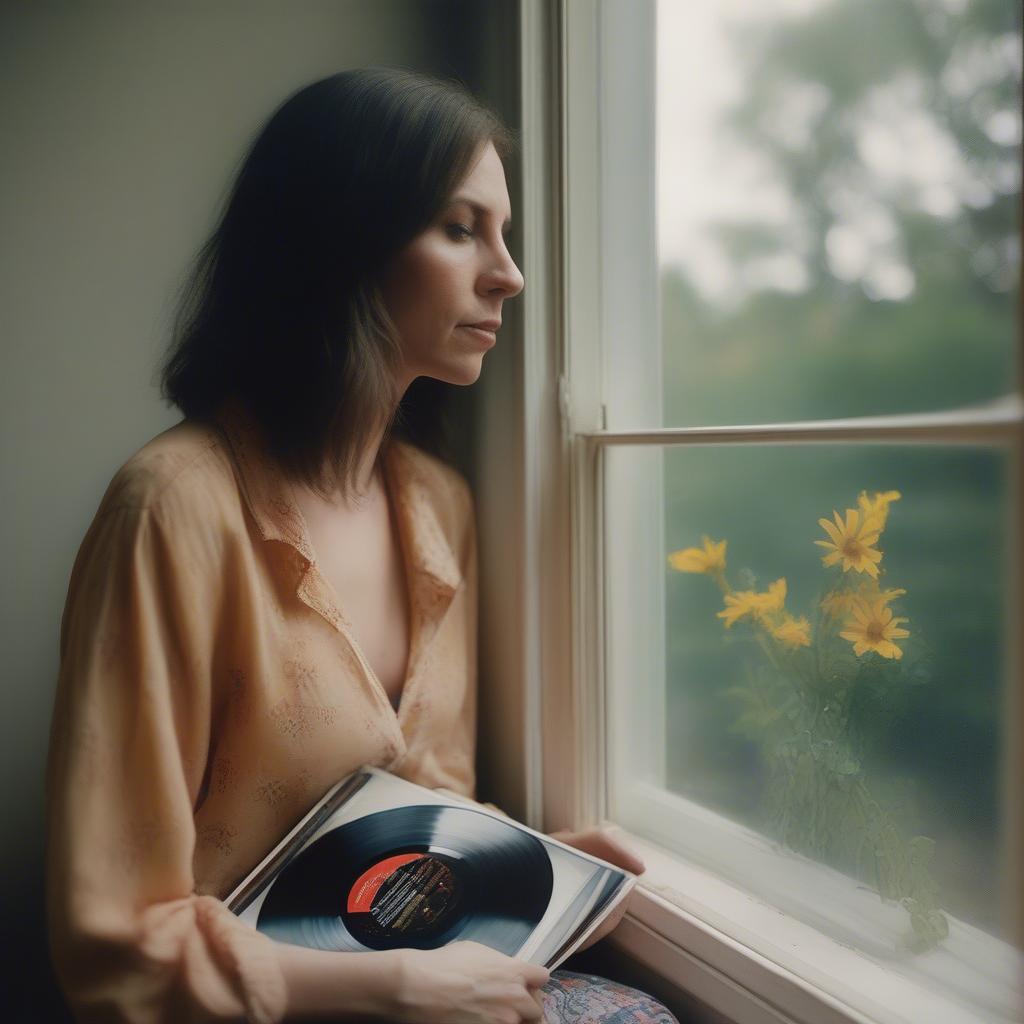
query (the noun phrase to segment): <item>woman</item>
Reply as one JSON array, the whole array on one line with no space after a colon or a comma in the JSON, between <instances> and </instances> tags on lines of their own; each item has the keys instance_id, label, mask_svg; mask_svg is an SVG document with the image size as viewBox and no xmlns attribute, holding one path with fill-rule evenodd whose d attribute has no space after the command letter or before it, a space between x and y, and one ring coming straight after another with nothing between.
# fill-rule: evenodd
<instances>
[{"instance_id":1,"label":"woman","mask_svg":"<svg viewBox=\"0 0 1024 1024\"><path fill-rule=\"evenodd\" d=\"M364 763L375 764L423 785L474 795L476 558L472 497L464 480L440 459L401 437L436 425L414 400L425 385L473 383L500 324L503 302L522 290L523 278L504 245L511 212L501 159L512 142L496 118L458 87L399 69L346 71L306 87L281 106L256 139L190 281L163 376L164 393L186 416L135 454L115 475L79 551L62 622L61 665L50 749L48 887L52 951L61 984L81 1020L184 1021L233 1018L267 1022L309 1014L441 1024L560 1019L631 1006L635 1020L673 1019L641 993L572 972L549 972L472 942L430 951L331 953L277 943L239 922L219 901L334 781ZM639 872L643 864L598 831L559 837Z\"/></svg>"}]
</instances>

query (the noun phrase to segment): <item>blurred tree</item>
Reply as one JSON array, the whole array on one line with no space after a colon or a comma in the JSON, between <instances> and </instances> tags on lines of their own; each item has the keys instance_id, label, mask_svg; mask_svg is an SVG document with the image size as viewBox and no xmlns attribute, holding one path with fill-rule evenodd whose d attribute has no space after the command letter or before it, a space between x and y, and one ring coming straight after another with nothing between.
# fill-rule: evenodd
<instances>
[{"instance_id":1,"label":"blurred tree","mask_svg":"<svg viewBox=\"0 0 1024 1024\"><path fill-rule=\"evenodd\" d=\"M942 3L937 0L833 0L801 16L767 17L733 23L730 34L743 76L742 97L720 126L737 158L761 165L771 185L787 194L792 214L782 228L747 219L716 223L711 231L735 278L735 292L725 304L702 295L679 265L666 268L663 293L666 422L675 425L705 422L797 419L912 411L985 401L1009 391L1015 378L1014 317L1019 258L1017 211L1019 188L1020 7L1010 0ZM772 287L770 267L798 258L803 281L798 289Z\"/></svg>"}]
</instances>

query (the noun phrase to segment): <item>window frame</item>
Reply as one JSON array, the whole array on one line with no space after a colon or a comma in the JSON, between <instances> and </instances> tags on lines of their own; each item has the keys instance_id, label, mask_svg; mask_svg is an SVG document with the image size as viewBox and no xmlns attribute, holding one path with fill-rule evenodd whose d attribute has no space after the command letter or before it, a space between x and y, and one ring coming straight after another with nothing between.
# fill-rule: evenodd
<instances>
[{"instance_id":1,"label":"window frame","mask_svg":"<svg viewBox=\"0 0 1024 1024\"><path fill-rule=\"evenodd\" d=\"M526 745L530 823L551 830L600 823L621 832L606 816L602 759L605 743L607 649L602 628L607 605L602 554L609 510L604 505L603 456L610 447L703 444L996 442L1013 451L1013 503L1019 510L1024 469L1024 415L1018 367L1017 394L986 409L802 423L616 431L605 430L604 378L611 371L601 333L609 329L602 305L602 248L610 239L600 215L602 176L613 141L602 137L599 103L606 100L608 61L600 49L613 22L616 45L631 44L652 25L653 0L628 5L614 0L524 0L520 7L524 260L531 285L524 294L525 598L527 610ZM682 1003L694 997L735 1021L848 1022L875 1019L717 928L713 914L678 905L643 883L636 889L629 914L608 942L663 977ZM1024 861L1024 742L1024 697L1019 630L1011 629L1010 741L1006 767L1011 865ZM637 837L625 835L666 878L674 873L680 884L718 893L723 906L744 914L766 909L742 891ZM864 958L790 918L791 941L815 944L828 963L841 953L850 978L868 984ZM1019 868L1011 896L1016 911L1018 943L1024 936L1024 881ZM1015 554L1014 605L1021 607L1024 558L1018 526ZM641 311L638 318L657 327L656 306ZM640 280L628 285L649 298L653 291ZM634 88L653 90L653 67L650 81L633 80ZM622 245L621 224L614 242Z\"/></svg>"}]
</instances>

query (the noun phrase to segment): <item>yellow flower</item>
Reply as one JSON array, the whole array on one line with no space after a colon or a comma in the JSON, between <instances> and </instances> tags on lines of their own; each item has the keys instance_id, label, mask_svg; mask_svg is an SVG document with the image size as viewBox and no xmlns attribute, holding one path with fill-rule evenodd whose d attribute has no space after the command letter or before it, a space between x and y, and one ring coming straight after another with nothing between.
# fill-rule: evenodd
<instances>
[{"instance_id":1,"label":"yellow flower","mask_svg":"<svg viewBox=\"0 0 1024 1024\"><path fill-rule=\"evenodd\" d=\"M781 578L769 585L768 590L760 593L749 591L734 592L725 596L725 609L717 613L717 617L723 618L726 628L730 627L739 619L751 613L763 622L768 614L781 610L784 606L787 589L786 578Z\"/></svg>"},{"instance_id":2,"label":"yellow flower","mask_svg":"<svg viewBox=\"0 0 1024 1024\"><path fill-rule=\"evenodd\" d=\"M884 658L891 659L900 659L903 653L895 641L910 636L906 629L900 628L900 624L909 621L905 618L894 617L885 600L880 599L873 602L858 600L853 606L850 619L846 623L847 628L838 635L854 644L854 654L860 656L869 651L874 651Z\"/></svg>"},{"instance_id":3,"label":"yellow flower","mask_svg":"<svg viewBox=\"0 0 1024 1024\"><path fill-rule=\"evenodd\" d=\"M719 572L724 570L725 564L726 541L713 542L705 535L702 548L691 547L673 552L668 557L668 562L673 569L682 572L698 573Z\"/></svg>"},{"instance_id":4,"label":"yellow flower","mask_svg":"<svg viewBox=\"0 0 1024 1024\"><path fill-rule=\"evenodd\" d=\"M850 612L854 602L857 598L856 592L848 590L844 591L833 591L826 595L819 604L825 614L835 618Z\"/></svg>"},{"instance_id":5,"label":"yellow flower","mask_svg":"<svg viewBox=\"0 0 1024 1024\"><path fill-rule=\"evenodd\" d=\"M787 584L785 578L781 578L770 584L766 592L757 595L759 600L758 611L762 613L768 613L783 610L787 591Z\"/></svg>"},{"instance_id":6,"label":"yellow flower","mask_svg":"<svg viewBox=\"0 0 1024 1024\"><path fill-rule=\"evenodd\" d=\"M827 594L820 603L820 607L825 614L834 618L850 614L854 605L858 600L877 601L887 604L897 598L906 594L906 590L896 588L879 590L875 581L871 581L855 590L836 590Z\"/></svg>"},{"instance_id":7,"label":"yellow flower","mask_svg":"<svg viewBox=\"0 0 1024 1024\"><path fill-rule=\"evenodd\" d=\"M900 500L901 494L895 490L883 492L876 492L869 498L864 490L858 496L858 504L865 520L872 519L876 520L879 531L884 530L891 502Z\"/></svg>"},{"instance_id":8,"label":"yellow flower","mask_svg":"<svg viewBox=\"0 0 1024 1024\"><path fill-rule=\"evenodd\" d=\"M795 619L787 614L782 624L772 630L772 636L787 646L795 649L802 646L810 646L811 642L810 635L810 624L806 618Z\"/></svg>"},{"instance_id":9,"label":"yellow flower","mask_svg":"<svg viewBox=\"0 0 1024 1024\"><path fill-rule=\"evenodd\" d=\"M826 518L819 519L819 524L830 537L829 541L818 540L813 543L830 550L822 559L824 566L831 566L842 560L844 573L852 568L858 572L867 572L873 579L878 577L878 563L882 558L882 553L872 546L878 541L880 533L876 518L862 519L861 513L853 509L847 509L845 522L834 509L835 524Z\"/></svg>"},{"instance_id":10,"label":"yellow flower","mask_svg":"<svg viewBox=\"0 0 1024 1024\"><path fill-rule=\"evenodd\" d=\"M741 591L725 595L725 609L716 613L718 617L723 618L725 627L729 628L739 619L756 610L759 595L752 591Z\"/></svg>"}]
</instances>

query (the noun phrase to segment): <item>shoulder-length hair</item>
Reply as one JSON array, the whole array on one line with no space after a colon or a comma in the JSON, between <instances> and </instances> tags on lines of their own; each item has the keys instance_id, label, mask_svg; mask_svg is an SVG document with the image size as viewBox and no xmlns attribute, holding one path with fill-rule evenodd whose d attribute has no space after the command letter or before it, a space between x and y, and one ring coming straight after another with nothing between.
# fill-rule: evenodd
<instances>
[{"instance_id":1,"label":"shoulder-length hair","mask_svg":"<svg viewBox=\"0 0 1024 1024\"><path fill-rule=\"evenodd\" d=\"M458 84L401 68L374 67L343 71L302 88L283 103L260 130L243 161L214 232L199 251L183 287L170 347L160 372L162 395L189 417L210 418L226 399L238 400L263 428L270 451L286 472L325 496L334 486L349 494L362 452L383 427L386 441L394 430L436 449L439 410L423 408L436 402L443 384L422 378L403 397L395 392L400 353L398 334L380 295L379 280L392 257L435 219L485 143L492 142L502 159L513 151L514 137L497 116Z\"/></svg>"}]
</instances>

